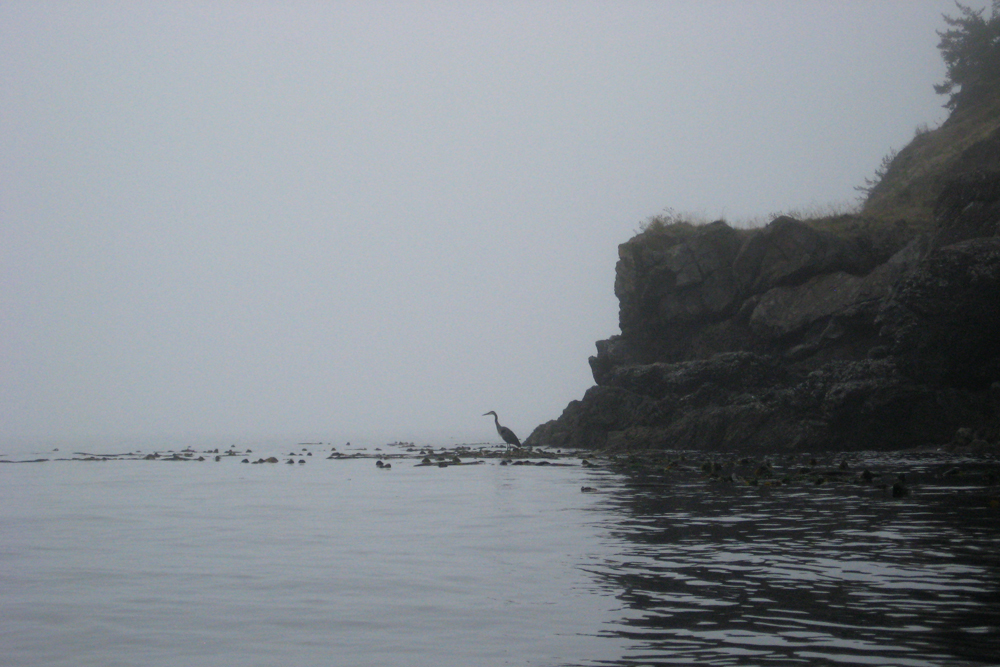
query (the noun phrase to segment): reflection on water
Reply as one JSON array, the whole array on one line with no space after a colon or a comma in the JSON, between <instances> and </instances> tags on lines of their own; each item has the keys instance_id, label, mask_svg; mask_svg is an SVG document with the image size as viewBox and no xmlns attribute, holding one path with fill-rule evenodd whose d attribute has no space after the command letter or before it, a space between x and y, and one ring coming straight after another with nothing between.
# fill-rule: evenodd
<instances>
[{"instance_id":1,"label":"reflection on water","mask_svg":"<svg viewBox=\"0 0 1000 667\"><path fill-rule=\"evenodd\" d=\"M377 469L370 459L331 461L315 456L305 465L242 466L238 461L61 461L0 465L0 656L10 665L284 665L688 665L845 664L919 666L1000 664L1000 515L993 459L949 460L913 455L853 456L850 474L786 475L787 484L748 486L745 473L727 481L705 475L694 459L665 471L598 465L504 466L495 458L473 466L415 467L412 459L394 460L392 471ZM903 470L911 493L894 499L889 486ZM880 474L869 485L855 482L864 467ZM774 482L786 474L776 463Z\"/></svg>"},{"instance_id":2,"label":"reflection on water","mask_svg":"<svg viewBox=\"0 0 1000 667\"><path fill-rule=\"evenodd\" d=\"M952 476L941 475L942 461L884 456L858 460L855 464L877 470L906 470L913 486L906 498L892 498L891 489L854 483L852 479L818 485L808 477L788 485L757 487L709 481L694 470L667 473L655 478L632 474L607 499L607 510L619 515L611 532L628 548L589 564L588 570L627 606L624 615L608 632L631 640L620 665L706 664L719 665L793 664L957 665L1000 664L1000 518L995 492L988 489L990 462L969 462Z\"/></svg>"}]
</instances>

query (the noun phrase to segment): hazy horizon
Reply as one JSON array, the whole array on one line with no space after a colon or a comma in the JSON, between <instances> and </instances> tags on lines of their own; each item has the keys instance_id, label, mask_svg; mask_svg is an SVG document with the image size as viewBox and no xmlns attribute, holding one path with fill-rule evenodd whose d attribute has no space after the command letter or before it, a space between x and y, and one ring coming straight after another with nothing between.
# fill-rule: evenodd
<instances>
[{"instance_id":1,"label":"hazy horizon","mask_svg":"<svg viewBox=\"0 0 1000 667\"><path fill-rule=\"evenodd\" d=\"M352 3L70 3L8 2L0 5L0 139L2 260L0 441L138 440L144 438L276 438L464 442L497 441L489 409L523 438L594 384L587 361L596 341L618 333L614 278L617 249L648 217L668 208L737 222L791 209L853 204L885 154L908 143L919 125L936 126L948 115L931 87L945 76L935 34L957 10L951 0L918 2Z\"/></svg>"}]
</instances>

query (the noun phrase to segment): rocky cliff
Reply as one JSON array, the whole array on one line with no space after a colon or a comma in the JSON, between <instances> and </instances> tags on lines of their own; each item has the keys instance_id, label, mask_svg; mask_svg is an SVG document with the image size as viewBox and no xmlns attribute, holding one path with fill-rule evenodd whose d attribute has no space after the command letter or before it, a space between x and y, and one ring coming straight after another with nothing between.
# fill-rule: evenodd
<instances>
[{"instance_id":1,"label":"rocky cliff","mask_svg":"<svg viewBox=\"0 0 1000 667\"><path fill-rule=\"evenodd\" d=\"M938 141L934 168L896 168L905 186L891 180L891 168L872 201L876 211L819 221L802 221L780 216L762 229L738 230L721 221L701 226L680 224L651 228L620 245L615 283L621 334L597 343L597 355L589 359L596 385L567 407L559 418L537 427L525 444L611 449L634 448L782 451L837 449L889 449L955 442L996 443L1000 433L1000 168L1000 105L990 113L977 112L993 129L955 133L960 117L914 139L922 150ZM891 220L893 191L909 217ZM914 155L909 146L899 155Z\"/></svg>"}]
</instances>

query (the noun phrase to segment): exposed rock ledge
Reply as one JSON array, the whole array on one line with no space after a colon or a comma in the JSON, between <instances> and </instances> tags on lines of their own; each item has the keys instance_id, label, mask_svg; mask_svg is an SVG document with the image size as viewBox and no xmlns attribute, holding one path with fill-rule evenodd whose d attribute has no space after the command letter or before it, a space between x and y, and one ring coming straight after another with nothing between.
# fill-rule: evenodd
<instances>
[{"instance_id":1,"label":"exposed rock ledge","mask_svg":"<svg viewBox=\"0 0 1000 667\"><path fill-rule=\"evenodd\" d=\"M956 437L997 442L1000 422L1000 171L961 176L942 191L935 213L935 228L898 248L880 241L867 232L836 234L787 217L778 218L761 230L736 230L721 221L699 227L676 225L639 235L620 246L614 290L620 302L620 335L597 343L597 355L589 360L597 384L567 406L561 417L536 428L525 444L596 448L655 447L710 450L748 449L770 451L903 448L950 442Z\"/></svg>"}]
</instances>

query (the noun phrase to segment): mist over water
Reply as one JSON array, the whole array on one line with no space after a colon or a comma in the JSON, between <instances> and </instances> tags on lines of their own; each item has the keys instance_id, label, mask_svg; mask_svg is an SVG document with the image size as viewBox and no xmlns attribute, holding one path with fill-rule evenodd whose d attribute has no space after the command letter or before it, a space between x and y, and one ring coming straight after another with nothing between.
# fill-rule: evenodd
<instances>
[{"instance_id":1,"label":"mist over water","mask_svg":"<svg viewBox=\"0 0 1000 667\"><path fill-rule=\"evenodd\" d=\"M865 3L808 1L743 4L709 1L651 3L111 3L0 2L0 341L0 443L5 438L209 438L232 433L261 438L420 440L467 443L492 433L481 414L493 409L522 439L594 384L587 360L598 340L617 334L616 247L665 207L735 223L781 210L850 204L888 150L908 142L919 124L935 125L947 115L932 87L945 73L935 46L951 1Z\"/></svg>"},{"instance_id":2,"label":"mist over water","mask_svg":"<svg viewBox=\"0 0 1000 667\"><path fill-rule=\"evenodd\" d=\"M979 472L997 469L995 459L949 460L967 470L963 477L936 478L944 459L898 455L858 455L852 464L892 474L905 469L915 480L912 495L895 499L883 489L847 484L740 487L706 480L692 465L666 480L581 464L576 457L553 459L564 466L500 465L500 458L463 457L474 466L416 466L421 457L404 446L346 450L367 458L328 460L329 447L289 445L282 448L257 447L252 457L279 456L306 463L253 465L225 456L219 461L73 460L0 464L0 588L0 647L11 665L462 665L869 664L913 666L994 664L1000 633L997 511ZM375 467L374 455L393 463L389 471Z\"/></svg>"},{"instance_id":3,"label":"mist over water","mask_svg":"<svg viewBox=\"0 0 1000 667\"><path fill-rule=\"evenodd\" d=\"M0 3L0 663L17 667L411 666L879 665L925 667L996 664L1000 649L1000 574L997 495L981 478L996 458L947 461L904 455L856 455L854 466L916 474L908 497L847 483L753 488L709 481L689 462L658 478L603 459L593 468L568 455L544 465L502 465L496 446L458 466L420 465L420 447L496 440L490 409L522 439L594 384L587 362L595 341L616 334L615 248L664 207L736 223L791 209L849 205L888 151L947 116L932 88L945 74L935 43L954 2L702 2L649 3ZM142 459L191 447L194 454ZM332 448L357 458L326 459ZM966 471L943 479L945 464Z\"/></svg>"}]
</instances>

